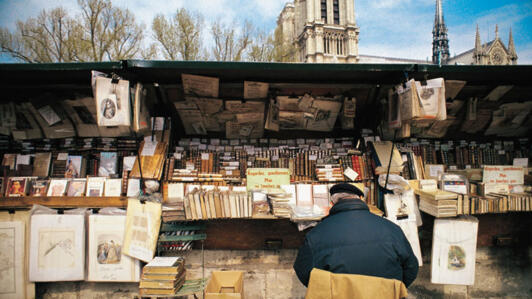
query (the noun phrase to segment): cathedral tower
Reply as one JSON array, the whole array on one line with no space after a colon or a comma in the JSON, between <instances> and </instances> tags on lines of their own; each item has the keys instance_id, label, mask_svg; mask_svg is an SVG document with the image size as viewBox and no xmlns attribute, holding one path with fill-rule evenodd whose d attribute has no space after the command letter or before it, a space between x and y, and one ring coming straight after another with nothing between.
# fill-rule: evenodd
<instances>
[{"instance_id":1,"label":"cathedral tower","mask_svg":"<svg viewBox=\"0 0 532 299\"><path fill-rule=\"evenodd\" d=\"M436 0L436 9L434 25L433 32L433 54L432 59L433 63L438 64L445 64L449 57L449 42L447 34L447 28L444 21L442 5L441 0Z\"/></svg>"}]
</instances>

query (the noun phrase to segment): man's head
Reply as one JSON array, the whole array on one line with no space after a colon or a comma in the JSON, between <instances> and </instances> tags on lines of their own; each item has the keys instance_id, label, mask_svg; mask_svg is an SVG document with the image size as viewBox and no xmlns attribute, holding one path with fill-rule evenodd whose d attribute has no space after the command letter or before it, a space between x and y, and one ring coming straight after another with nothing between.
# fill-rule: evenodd
<instances>
[{"instance_id":1,"label":"man's head","mask_svg":"<svg viewBox=\"0 0 532 299\"><path fill-rule=\"evenodd\" d=\"M340 183L342 184L337 184L333 186L330 188L331 202L335 205L339 200L344 199L364 199L364 192L355 186L355 185L347 183Z\"/></svg>"}]
</instances>

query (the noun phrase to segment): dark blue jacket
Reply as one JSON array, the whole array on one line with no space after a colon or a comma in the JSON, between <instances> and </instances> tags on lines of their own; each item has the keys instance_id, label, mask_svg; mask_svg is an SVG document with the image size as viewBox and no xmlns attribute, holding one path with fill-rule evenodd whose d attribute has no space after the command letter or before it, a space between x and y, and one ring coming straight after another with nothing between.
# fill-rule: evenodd
<instances>
[{"instance_id":1,"label":"dark blue jacket","mask_svg":"<svg viewBox=\"0 0 532 299\"><path fill-rule=\"evenodd\" d=\"M312 268L317 268L335 273L357 274L397 279L404 282L407 287L415 280L418 272L418 262L407 239L399 226L386 219L377 216L369 212L367 205L360 199L342 199L331 208L329 216L327 217L307 234L303 245L300 249L294 265L294 269L300 281L307 287Z\"/></svg>"}]
</instances>

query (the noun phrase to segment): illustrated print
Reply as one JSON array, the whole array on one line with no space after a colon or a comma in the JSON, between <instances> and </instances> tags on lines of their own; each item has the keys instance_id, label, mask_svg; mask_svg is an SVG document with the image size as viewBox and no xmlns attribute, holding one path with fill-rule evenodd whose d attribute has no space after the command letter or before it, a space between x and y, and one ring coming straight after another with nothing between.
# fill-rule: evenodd
<instances>
[{"instance_id":1,"label":"illustrated print","mask_svg":"<svg viewBox=\"0 0 532 299\"><path fill-rule=\"evenodd\" d=\"M107 119L113 119L116 113L116 106L114 101L110 98L106 98L104 100L103 99L101 104L102 110L102 115Z\"/></svg>"},{"instance_id":2,"label":"illustrated print","mask_svg":"<svg viewBox=\"0 0 532 299\"><path fill-rule=\"evenodd\" d=\"M120 263L121 257L121 252L122 246L118 240L121 240L120 236L114 235L105 234L98 237L97 255L97 259L99 264L115 264Z\"/></svg>"},{"instance_id":3,"label":"illustrated print","mask_svg":"<svg viewBox=\"0 0 532 299\"><path fill-rule=\"evenodd\" d=\"M76 262L74 252L74 243L75 231L70 231L43 230L39 232L39 240L38 263L39 268L62 268L71 268L75 266Z\"/></svg>"},{"instance_id":4,"label":"illustrated print","mask_svg":"<svg viewBox=\"0 0 532 299\"><path fill-rule=\"evenodd\" d=\"M449 249L448 256L448 269L456 271L465 269L466 263L465 259L466 257L465 250L459 246L453 245L451 245Z\"/></svg>"}]
</instances>

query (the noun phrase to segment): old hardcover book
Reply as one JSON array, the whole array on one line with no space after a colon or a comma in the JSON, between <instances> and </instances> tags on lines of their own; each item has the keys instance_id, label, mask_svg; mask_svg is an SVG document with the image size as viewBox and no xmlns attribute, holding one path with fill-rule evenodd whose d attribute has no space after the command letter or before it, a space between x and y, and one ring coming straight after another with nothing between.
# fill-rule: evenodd
<instances>
[{"instance_id":1,"label":"old hardcover book","mask_svg":"<svg viewBox=\"0 0 532 299\"><path fill-rule=\"evenodd\" d=\"M50 182L47 194L49 196L64 196L65 194L67 185L69 181L68 179L51 179Z\"/></svg>"},{"instance_id":2,"label":"old hardcover book","mask_svg":"<svg viewBox=\"0 0 532 299\"><path fill-rule=\"evenodd\" d=\"M184 269L184 265L185 261L183 257L165 257L157 256L150 261L143 269L143 275L148 273L153 274L176 274L181 273Z\"/></svg>"},{"instance_id":3,"label":"old hardcover book","mask_svg":"<svg viewBox=\"0 0 532 299\"><path fill-rule=\"evenodd\" d=\"M104 192L104 196L109 197L116 197L121 196L122 190L122 179L106 179L105 184Z\"/></svg>"},{"instance_id":4,"label":"old hardcover book","mask_svg":"<svg viewBox=\"0 0 532 299\"><path fill-rule=\"evenodd\" d=\"M33 166L33 171L32 176L43 177L48 177L50 171L50 167L52 155L51 151L46 153L36 153L35 156Z\"/></svg>"}]
</instances>

